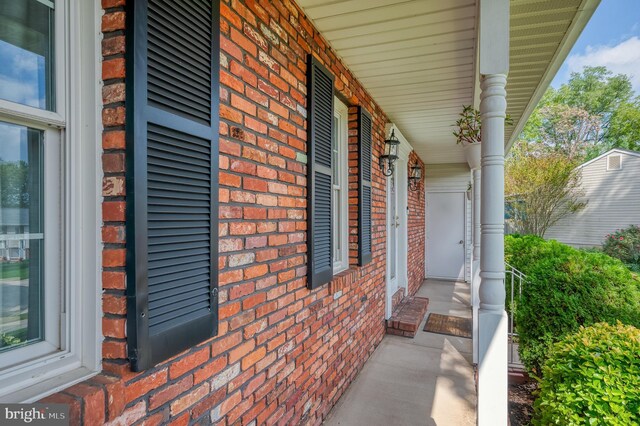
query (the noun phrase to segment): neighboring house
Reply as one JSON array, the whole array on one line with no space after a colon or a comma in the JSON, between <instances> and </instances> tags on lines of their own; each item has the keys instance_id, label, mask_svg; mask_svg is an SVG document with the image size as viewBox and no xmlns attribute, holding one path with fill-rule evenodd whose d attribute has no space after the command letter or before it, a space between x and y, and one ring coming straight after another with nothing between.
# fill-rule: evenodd
<instances>
[{"instance_id":1,"label":"neighboring house","mask_svg":"<svg viewBox=\"0 0 640 426\"><path fill-rule=\"evenodd\" d=\"M479 322L478 414L481 426L507 424L507 332L503 293L503 152L508 150L598 4L598 0L539 1L535 0L368 1L300 0L25 0L0 2L0 157L27 166L26 177L10 176L29 193L29 215L42 229L30 229L29 269L2 271L0 322L28 321L21 335L0 336L0 402L56 402L70 405L71 424L154 425L321 424L383 339L394 301L416 294L425 276L425 226L439 230L431 249L456 254L438 278L464 279L477 264L482 256L482 306L474 301ZM480 169L470 172L450 130L463 104L474 104L483 113L483 192L480 188ZM398 158L393 169L386 168L383 156L391 131L399 138ZM415 167L434 171L409 191L409 172ZM438 213L439 222L430 224L424 209ZM505 111L516 121L514 127L504 128ZM7 299L8 288L20 297Z\"/></svg>"},{"instance_id":2,"label":"neighboring house","mask_svg":"<svg viewBox=\"0 0 640 426\"><path fill-rule=\"evenodd\" d=\"M581 174L581 187L584 192L584 199L587 203L586 207L561 219L546 232L545 238L552 239L577 247L593 247L601 245L607 235L619 229L626 228L631 224L640 225L640 153L621 149L613 149L577 167Z\"/></svg>"},{"instance_id":3,"label":"neighboring house","mask_svg":"<svg viewBox=\"0 0 640 426\"><path fill-rule=\"evenodd\" d=\"M24 260L28 257L29 245L29 211L25 208L15 208L3 208L0 212L0 261L19 261Z\"/></svg>"}]
</instances>

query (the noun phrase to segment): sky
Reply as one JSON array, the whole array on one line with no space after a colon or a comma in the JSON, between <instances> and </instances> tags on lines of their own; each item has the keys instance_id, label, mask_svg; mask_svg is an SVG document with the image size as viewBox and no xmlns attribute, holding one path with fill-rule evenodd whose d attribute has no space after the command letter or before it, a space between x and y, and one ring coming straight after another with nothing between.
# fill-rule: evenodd
<instances>
[{"instance_id":1,"label":"sky","mask_svg":"<svg viewBox=\"0 0 640 426\"><path fill-rule=\"evenodd\" d=\"M580 72L585 65L596 66L605 66L616 74L627 74L630 78L636 94L640 94L640 0L602 0L594 14L582 33L551 84L555 89L568 80L572 72Z\"/></svg>"}]
</instances>

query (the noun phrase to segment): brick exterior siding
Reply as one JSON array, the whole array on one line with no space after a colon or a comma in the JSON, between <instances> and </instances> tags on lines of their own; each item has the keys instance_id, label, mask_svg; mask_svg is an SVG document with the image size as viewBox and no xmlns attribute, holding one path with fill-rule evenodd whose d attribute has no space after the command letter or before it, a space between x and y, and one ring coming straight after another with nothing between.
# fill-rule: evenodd
<instances>
[{"instance_id":1,"label":"brick exterior siding","mask_svg":"<svg viewBox=\"0 0 640 426\"><path fill-rule=\"evenodd\" d=\"M385 335L385 180L376 164L383 147L387 117L335 54L297 5L288 0L225 0L221 2L220 121L219 335L144 372L131 373L127 359L125 328L125 275L124 98L125 0L102 0L103 64L103 222L103 373L50 396L45 401L69 403L73 424L155 425L160 424L320 424ZM349 181L350 269L336 276L331 283L313 291L306 289L306 54L312 52L336 75L335 90L349 106ZM357 104L371 112L373 122L372 209L373 261L364 267L357 267ZM419 193L409 191L409 293L414 294L424 277L424 185Z\"/></svg>"},{"instance_id":2,"label":"brick exterior siding","mask_svg":"<svg viewBox=\"0 0 640 426\"><path fill-rule=\"evenodd\" d=\"M424 174L425 166L423 162L414 151L409 155L408 164L408 176L411 176L411 166L417 163L423 168L422 180L417 191L408 190L408 206L409 210L408 221L408 234L407 239L409 248L407 257L408 273L408 294L413 295L417 292L425 277L425 239L426 233L425 210L425 189Z\"/></svg>"}]
</instances>

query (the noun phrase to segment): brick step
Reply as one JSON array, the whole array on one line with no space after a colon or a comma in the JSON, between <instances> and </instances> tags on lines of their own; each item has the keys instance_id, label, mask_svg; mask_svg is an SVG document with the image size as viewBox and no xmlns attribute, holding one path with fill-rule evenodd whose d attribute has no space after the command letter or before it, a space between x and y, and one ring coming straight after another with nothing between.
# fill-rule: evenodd
<instances>
[{"instance_id":1,"label":"brick step","mask_svg":"<svg viewBox=\"0 0 640 426\"><path fill-rule=\"evenodd\" d=\"M426 313L429 301L428 298L414 296L403 299L394 311L391 317L387 322L386 333L390 334L408 337L414 337Z\"/></svg>"}]
</instances>

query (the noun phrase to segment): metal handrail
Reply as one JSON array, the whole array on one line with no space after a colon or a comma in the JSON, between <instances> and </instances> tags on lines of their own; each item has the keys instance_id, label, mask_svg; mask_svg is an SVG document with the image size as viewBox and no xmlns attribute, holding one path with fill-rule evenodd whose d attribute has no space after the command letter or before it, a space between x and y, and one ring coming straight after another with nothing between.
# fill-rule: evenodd
<instances>
[{"instance_id":1,"label":"metal handrail","mask_svg":"<svg viewBox=\"0 0 640 426\"><path fill-rule=\"evenodd\" d=\"M505 284L510 286L510 291L508 296L510 302L508 306L509 314L509 327L508 332L509 346L508 359L509 367L521 368L522 364L519 359L518 354L518 335L515 331L514 306L515 302L522 297L522 291L523 285L527 280L527 276L523 273L505 261ZM515 296L516 285L518 295L517 300Z\"/></svg>"}]
</instances>

